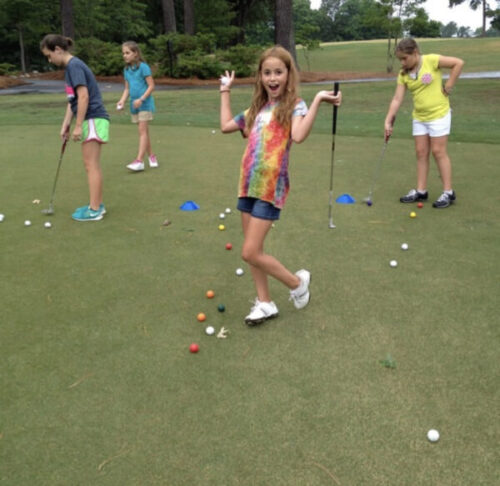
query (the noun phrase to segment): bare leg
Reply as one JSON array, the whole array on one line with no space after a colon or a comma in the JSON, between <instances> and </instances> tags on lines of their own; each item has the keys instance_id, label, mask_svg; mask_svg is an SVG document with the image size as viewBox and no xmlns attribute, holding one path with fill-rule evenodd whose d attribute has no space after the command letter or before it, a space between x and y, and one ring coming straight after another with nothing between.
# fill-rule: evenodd
<instances>
[{"instance_id":1,"label":"bare leg","mask_svg":"<svg viewBox=\"0 0 500 486\"><path fill-rule=\"evenodd\" d=\"M431 150L438 167L439 172L442 180L443 187L443 191L452 191L452 175L451 162L447 152L447 148L448 136L443 136L441 137L435 137L431 138Z\"/></svg>"},{"instance_id":2,"label":"bare leg","mask_svg":"<svg viewBox=\"0 0 500 486\"><path fill-rule=\"evenodd\" d=\"M430 150L430 137L427 135L420 136L414 136L415 144L415 148L417 160L417 190L424 193L427 189L427 182L430 164L429 162Z\"/></svg>"},{"instance_id":3,"label":"bare leg","mask_svg":"<svg viewBox=\"0 0 500 486\"><path fill-rule=\"evenodd\" d=\"M294 289L298 287L300 283L300 279L283 266L278 260L270 255L264 253L264 241L267 234L272 225L272 221L255 218L248 213L242 212L241 214L244 237L244 241L242 251L242 257L250 266L257 292L258 299L263 302L267 302L271 301L268 285L267 276L269 275L277 279L290 289Z\"/></svg>"},{"instance_id":4,"label":"bare leg","mask_svg":"<svg viewBox=\"0 0 500 486\"><path fill-rule=\"evenodd\" d=\"M82 143L82 153L84 165L87 173L89 189L89 195L90 207L94 210L98 210L102 202L102 173L100 163L100 159L101 145L95 141Z\"/></svg>"},{"instance_id":5,"label":"bare leg","mask_svg":"<svg viewBox=\"0 0 500 486\"><path fill-rule=\"evenodd\" d=\"M149 134L148 123L147 121L138 121L139 141L139 146L137 158L135 159L143 161L144 157L146 153L151 154L151 146Z\"/></svg>"}]
</instances>

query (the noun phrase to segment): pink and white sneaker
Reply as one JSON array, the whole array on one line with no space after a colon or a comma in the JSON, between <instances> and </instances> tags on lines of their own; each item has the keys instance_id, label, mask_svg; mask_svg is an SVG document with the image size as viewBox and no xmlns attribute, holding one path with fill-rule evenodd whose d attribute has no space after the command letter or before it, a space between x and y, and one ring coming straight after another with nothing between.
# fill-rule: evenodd
<instances>
[{"instance_id":1,"label":"pink and white sneaker","mask_svg":"<svg viewBox=\"0 0 500 486\"><path fill-rule=\"evenodd\" d=\"M148 159L149 160L149 164L150 168L157 168L159 165L156 155L150 155Z\"/></svg>"},{"instance_id":2,"label":"pink and white sneaker","mask_svg":"<svg viewBox=\"0 0 500 486\"><path fill-rule=\"evenodd\" d=\"M137 159L135 160L126 166L129 170L136 172L143 171L144 169L144 163L140 160Z\"/></svg>"}]
</instances>

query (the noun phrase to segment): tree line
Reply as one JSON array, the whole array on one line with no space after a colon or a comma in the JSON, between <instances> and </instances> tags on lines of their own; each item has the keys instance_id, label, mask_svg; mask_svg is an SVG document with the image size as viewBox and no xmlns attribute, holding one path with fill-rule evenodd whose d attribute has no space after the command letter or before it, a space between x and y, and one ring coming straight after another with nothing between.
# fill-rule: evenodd
<instances>
[{"instance_id":1,"label":"tree line","mask_svg":"<svg viewBox=\"0 0 500 486\"><path fill-rule=\"evenodd\" d=\"M430 19L422 6L424 0L322 0L320 8L316 10L311 9L309 0L60 0L54 3L43 0L0 0L0 42L2 46L0 73L11 70L44 70L49 67L38 49L39 40L48 32L61 32L102 57L100 68L115 71L118 67L120 58L107 54L126 40L134 40L149 47L152 53L159 46L166 52L153 54L157 58L164 57L164 71L192 74L186 66L195 63L193 52L208 55L221 51L230 51L223 59L239 54L247 58L252 51L251 46L261 46L278 43L290 50L295 57L295 44L301 44L305 56L321 42L386 38L388 42L388 70L390 65L393 48L398 38L404 35L419 37L464 36L474 35L469 28L451 22L446 25ZM483 18L493 17L492 34L498 35L500 11L492 9L486 0L449 0L450 7L467 1L472 9L483 8ZM186 37L196 38L197 42L191 45ZM188 46L183 52L179 50L181 44ZM484 23L482 31L476 34L486 34ZM179 68L179 56L184 56Z\"/></svg>"}]
</instances>

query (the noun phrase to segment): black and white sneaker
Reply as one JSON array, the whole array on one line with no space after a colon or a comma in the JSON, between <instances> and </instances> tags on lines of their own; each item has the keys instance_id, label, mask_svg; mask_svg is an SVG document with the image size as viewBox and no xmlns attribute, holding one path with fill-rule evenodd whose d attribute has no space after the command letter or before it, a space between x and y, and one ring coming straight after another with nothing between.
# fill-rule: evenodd
<instances>
[{"instance_id":1,"label":"black and white sneaker","mask_svg":"<svg viewBox=\"0 0 500 486\"><path fill-rule=\"evenodd\" d=\"M405 203L411 203L419 201L426 201L428 198L428 193L427 191L423 193L418 191L414 189L412 189L405 196L400 197L400 202Z\"/></svg>"},{"instance_id":2,"label":"black and white sneaker","mask_svg":"<svg viewBox=\"0 0 500 486\"><path fill-rule=\"evenodd\" d=\"M443 192L439 198L433 203L433 207L436 208L446 208L450 206L456 199L456 195L454 191L453 190L451 195L446 192Z\"/></svg>"}]
</instances>

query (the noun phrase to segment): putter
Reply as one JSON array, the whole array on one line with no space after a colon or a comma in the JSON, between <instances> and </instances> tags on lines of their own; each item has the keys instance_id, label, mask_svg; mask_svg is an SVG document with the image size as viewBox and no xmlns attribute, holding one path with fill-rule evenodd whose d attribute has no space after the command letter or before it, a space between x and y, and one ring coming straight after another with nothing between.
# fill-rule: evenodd
<instances>
[{"instance_id":1,"label":"putter","mask_svg":"<svg viewBox=\"0 0 500 486\"><path fill-rule=\"evenodd\" d=\"M54 200L56 187L58 178L63 157L68 139L67 133L62 144L59 160L53 185L52 193L50 201L48 208L41 211L43 214L52 215L54 214Z\"/></svg>"},{"instance_id":2,"label":"putter","mask_svg":"<svg viewBox=\"0 0 500 486\"><path fill-rule=\"evenodd\" d=\"M334 104L333 111L332 136L331 160L330 173L329 199L329 211L328 215L329 223L329 228L332 229L337 228L333 222L332 217L333 191L333 178L334 160L335 140L336 130L337 116L338 106ZM339 89L339 82L334 82L334 94L337 94Z\"/></svg>"},{"instance_id":3,"label":"putter","mask_svg":"<svg viewBox=\"0 0 500 486\"><path fill-rule=\"evenodd\" d=\"M384 157L389 140L390 137L384 136L384 144L381 153L380 157L375 167L373 174L369 191L368 196L362 200L369 206L371 206L373 202L373 192L375 185L378 180L380 173L382 161Z\"/></svg>"}]
</instances>

